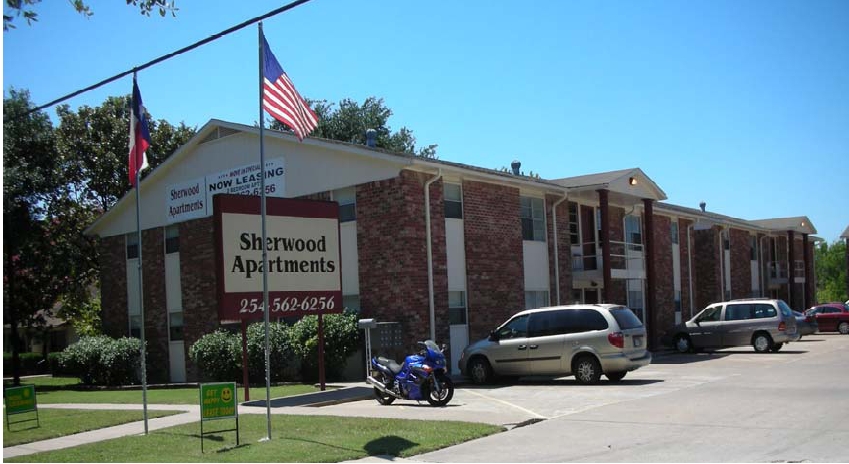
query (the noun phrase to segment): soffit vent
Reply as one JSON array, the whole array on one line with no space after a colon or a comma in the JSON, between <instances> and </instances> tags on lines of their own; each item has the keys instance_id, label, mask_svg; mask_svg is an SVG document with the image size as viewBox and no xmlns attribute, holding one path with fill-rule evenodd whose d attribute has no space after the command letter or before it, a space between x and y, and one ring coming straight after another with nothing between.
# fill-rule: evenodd
<instances>
[{"instance_id":1,"label":"soffit vent","mask_svg":"<svg viewBox=\"0 0 849 464\"><path fill-rule=\"evenodd\" d=\"M206 137L200 142L201 144L209 142L235 134L242 132L235 129L223 127L218 127L213 131Z\"/></svg>"}]
</instances>

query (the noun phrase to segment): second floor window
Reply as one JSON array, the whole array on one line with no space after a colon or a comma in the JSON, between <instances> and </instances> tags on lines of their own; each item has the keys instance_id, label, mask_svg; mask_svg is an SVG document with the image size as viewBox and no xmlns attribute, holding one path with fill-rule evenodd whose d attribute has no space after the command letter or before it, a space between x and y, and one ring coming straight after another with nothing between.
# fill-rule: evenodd
<instances>
[{"instance_id":1,"label":"second floor window","mask_svg":"<svg viewBox=\"0 0 849 464\"><path fill-rule=\"evenodd\" d=\"M456 184L444 183L444 200L445 218L453 218L462 219L463 217L462 204L462 193L461 186Z\"/></svg>"},{"instance_id":2,"label":"second floor window","mask_svg":"<svg viewBox=\"0 0 849 464\"><path fill-rule=\"evenodd\" d=\"M545 231L544 202L542 199L529 197L520 197L521 217L523 240L540 241L545 241Z\"/></svg>"},{"instance_id":3,"label":"second floor window","mask_svg":"<svg viewBox=\"0 0 849 464\"><path fill-rule=\"evenodd\" d=\"M339 221L342 222L356 221L356 191L355 187L348 187L350 188L341 189L334 192L334 198L339 204Z\"/></svg>"}]
</instances>

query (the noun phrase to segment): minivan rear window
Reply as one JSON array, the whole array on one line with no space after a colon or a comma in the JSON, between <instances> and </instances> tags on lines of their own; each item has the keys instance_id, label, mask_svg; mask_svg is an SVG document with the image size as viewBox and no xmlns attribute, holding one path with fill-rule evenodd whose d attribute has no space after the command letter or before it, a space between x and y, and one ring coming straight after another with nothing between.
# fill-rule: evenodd
<instances>
[{"instance_id":1,"label":"minivan rear window","mask_svg":"<svg viewBox=\"0 0 849 464\"><path fill-rule=\"evenodd\" d=\"M623 307L619 308L615 308L610 310L611 315L615 318L621 330L624 330L642 327L643 325L641 321L637 317L630 309Z\"/></svg>"}]
</instances>

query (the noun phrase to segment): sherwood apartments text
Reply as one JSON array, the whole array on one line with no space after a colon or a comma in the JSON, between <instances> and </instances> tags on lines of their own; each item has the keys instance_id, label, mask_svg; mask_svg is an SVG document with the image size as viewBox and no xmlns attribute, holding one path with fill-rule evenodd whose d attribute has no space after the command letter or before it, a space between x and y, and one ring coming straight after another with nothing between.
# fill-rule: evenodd
<instances>
[{"instance_id":1,"label":"sherwood apartments text","mask_svg":"<svg viewBox=\"0 0 849 464\"><path fill-rule=\"evenodd\" d=\"M318 259L286 259L278 256L269 260L267 273L330 273L335 272L337 265L335 261L326 259L322 256ZM321 235L320 238L310 239L286 237L266 237L266 250L271 251L288 253L293 252L318 252L323 253L327 252L325 235ZM254 274L263 272L263 264L261 259L253 259L237 254L231 268L232 273L243 273L247 279ZM262 237L254 233L244 232L239 235L239 249L243 251L262 251Z\"/></svg>"}]
</instances>

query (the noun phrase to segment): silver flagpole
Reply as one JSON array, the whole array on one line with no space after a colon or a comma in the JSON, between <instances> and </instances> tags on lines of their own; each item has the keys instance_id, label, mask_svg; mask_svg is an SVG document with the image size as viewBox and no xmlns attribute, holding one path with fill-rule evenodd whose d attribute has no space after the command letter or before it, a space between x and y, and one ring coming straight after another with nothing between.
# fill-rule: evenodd
<instances>
[{"instance_id":1,"label":"silver flagpole","mask_svg":"<svg viewBox=\"0 0 849 464\"><path fill-rule=\"evenodd\" d=\"M261 196L262 251L263 305L265 348L265 366L267 421L267 436L265 440L271 440L270 378L269 321L268 287L267 265L268 263L267 254L266 203L265 180L264 130L264 117L262 101L264 81L263 75L264 57L262 24L261 20L258 25L259 59L259 124L260 144Z\"/></svg>"},{"instance_id":2,"label":"silver flagpole","mask_svg":"<svg viewBox=\"0 0 849 464\"><path fill-rule=\"evenodd\" d=\"M146 436L148 432L147 390L146 375L146 357L145 334L145 324L143 298L143 278L142 255L142 233L140 223L140 171L137 158L133 158L133 161L136 165L135 181L136 199L136 208L138 252L138 281L139 303L141 318L140 330L141 344L141 364L143 403L144 431ZM134 94L135 92L137 74L134 72L133 76L134 88ZM133 98L131 98L131 103L135 103ZM131 119L133 117L131 108Z\"/></svg>"}]
</instances>

